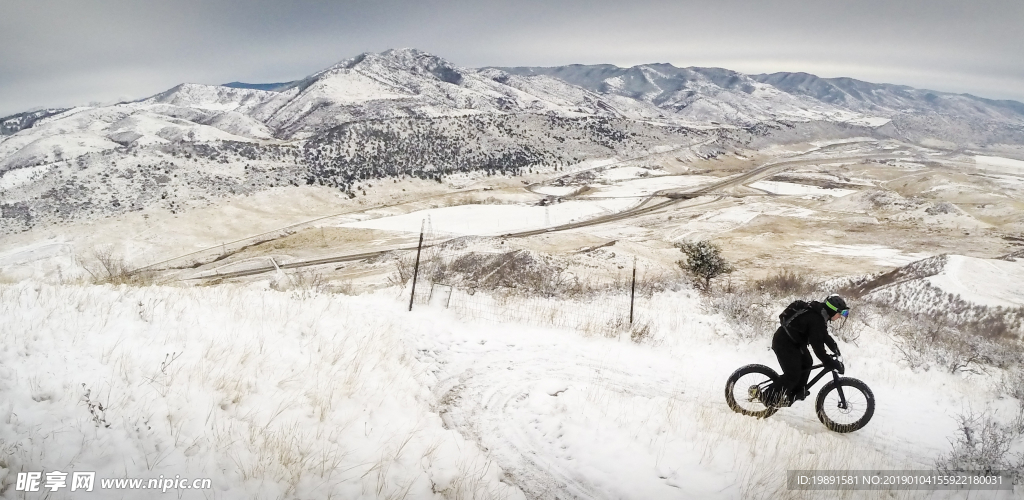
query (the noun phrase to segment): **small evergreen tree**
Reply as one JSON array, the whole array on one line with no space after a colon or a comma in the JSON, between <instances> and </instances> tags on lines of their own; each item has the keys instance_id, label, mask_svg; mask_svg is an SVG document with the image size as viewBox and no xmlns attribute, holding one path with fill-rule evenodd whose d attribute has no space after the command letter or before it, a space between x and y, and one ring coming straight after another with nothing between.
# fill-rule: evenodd
<instances>
[{"instance_id":1,"label":"small evergreen tree","mask_svg":"<svg viewBox=\"0 0 1024 500\"><path fill-rule=\"evenodd\" d=\"M696 278L698 286L704 291L710 291L711 280L721 275L733 272L734 268L722 258L720 248L709 240L677 243L676 245L686 257L676 262L679 267Z\"/></svg>"}]
</instances>

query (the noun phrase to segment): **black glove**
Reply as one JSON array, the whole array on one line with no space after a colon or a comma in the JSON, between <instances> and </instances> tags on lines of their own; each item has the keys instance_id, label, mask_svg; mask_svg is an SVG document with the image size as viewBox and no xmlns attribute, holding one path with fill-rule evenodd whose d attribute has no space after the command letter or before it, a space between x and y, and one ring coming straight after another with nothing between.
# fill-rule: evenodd
<instances>
[{"instance_id":1,"label":"black glove","mask_svg":"<svg viewBox=\"0 0 1024 500\"><path fill-rule=\"evenodd\" d=\"M834 370L839 372L841 374L845 372L844 365L838 359L834 358L828 358L824 363L825 368L830 371Z\"/></svg>"}]
</instances>

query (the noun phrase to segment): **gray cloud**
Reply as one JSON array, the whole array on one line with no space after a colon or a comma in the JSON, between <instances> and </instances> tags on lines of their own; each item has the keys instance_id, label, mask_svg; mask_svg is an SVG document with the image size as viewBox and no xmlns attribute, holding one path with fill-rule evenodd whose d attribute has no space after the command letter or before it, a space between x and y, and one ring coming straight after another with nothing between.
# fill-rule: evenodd
<instances>
[{"instance_id":1,"label":"gray cloud","mask_svg":"<svg viewBox=\"0 0 1024 500\"><path fill-rule=\"evenodd\" d=\"M361 52L415 46L464 66L590 63L636 64L667 61L678 66L719 66L746 72L805 71L827 77L842 76L999 98L1024 99L1024 35L1024 3L1017 0L983 0L967 2L947 0L773 1L561 1L445 1L179 0L173 3L119 0L2 0L0 27L0 115L41 107L145 97L182 82L221 83L234 80L264 82L296 79Z\"/></svg>"}]
</instances>

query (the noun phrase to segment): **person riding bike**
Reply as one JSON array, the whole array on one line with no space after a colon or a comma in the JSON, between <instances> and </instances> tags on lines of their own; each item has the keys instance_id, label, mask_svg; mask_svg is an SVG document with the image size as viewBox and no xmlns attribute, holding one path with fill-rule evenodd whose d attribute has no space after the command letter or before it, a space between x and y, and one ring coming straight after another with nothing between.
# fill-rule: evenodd
<instances>
[{"instance_id":1,"label":"person riding bike","mask_svg":"<svg viewBox=\"0 0 1024 500\"><path fill-rule=\"evenodd\" d=\"M834 339L828 334L827 323L848 316L849 308L844 300L837 295L831 295L823 302L798 303L806 307L794 311L788 318L780 317L783 323L773 336L772 346L783 372L777 382L765 389L760 396L761 401L770 406L791 406L794 400L802 400L809 394L805 389L813 362L812 358L807 348L809 344L816 355L822 362L826 370L841 369L841 365L836 358L827 354L824 348L826 344L837 358L840 352Z\"/></svg>"}]
</instances>

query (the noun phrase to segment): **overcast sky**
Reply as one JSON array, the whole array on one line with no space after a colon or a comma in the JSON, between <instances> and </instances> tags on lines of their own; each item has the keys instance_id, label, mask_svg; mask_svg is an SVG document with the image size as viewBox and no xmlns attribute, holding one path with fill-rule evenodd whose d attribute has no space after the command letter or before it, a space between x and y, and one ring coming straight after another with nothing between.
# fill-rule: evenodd
<instances>
[{"instance_id":1,"label":"overcast sky","mask_svg":"<svg viewBox=\"0 0 1024 500\"><path fill-rule=\"evenodd\" d=\"M237 81L263 83L295 80L359 53L411 46L442 57L460 66L543 66L608 63L624 66L663 61L679 66L717 66L744 72L806 71L825 77L847 76L865 80L1024 101L1024 0L840 0L564 1L450 1L174 0L0 0L0 116L46 106L63 106L141 98L185 82L215 84Z\"/></svg>"}]
</instances>

